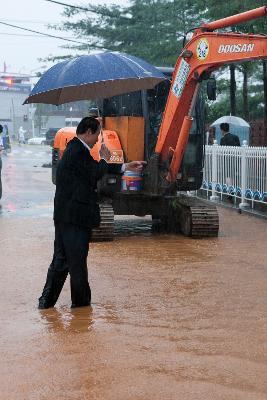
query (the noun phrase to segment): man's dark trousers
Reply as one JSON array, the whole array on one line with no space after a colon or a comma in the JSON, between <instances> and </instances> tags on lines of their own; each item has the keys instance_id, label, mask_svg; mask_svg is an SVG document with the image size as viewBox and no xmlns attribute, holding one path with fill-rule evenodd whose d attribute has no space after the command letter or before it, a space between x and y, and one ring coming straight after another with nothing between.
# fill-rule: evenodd
<instances>
[{"instance_id":1,"label":"man's dark trousers","mask_svg":"<svg viewBox=\"0 0 267 400\"><path fill-rule=\"evenodd\" d=\"M91 290L88 282L87 259L89 248L89 242L91 234L90 229L70 224L59 222L55 222L55 230L54 253L52 262L48 270L47 278L42 295L39 299L39 308L48 308L54 306L59 296L69 272L70 275L72 307L77 307L90 305L91 297Z\"/></svg>"}]
</instances>

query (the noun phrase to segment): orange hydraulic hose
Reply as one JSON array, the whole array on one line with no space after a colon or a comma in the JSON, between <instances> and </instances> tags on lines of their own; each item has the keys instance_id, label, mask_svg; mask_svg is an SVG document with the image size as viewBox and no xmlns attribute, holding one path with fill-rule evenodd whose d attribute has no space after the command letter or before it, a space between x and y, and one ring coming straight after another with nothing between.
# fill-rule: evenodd
<instances>
[{"instance_id":1,"label":"orange hydraulic hose","mask_svg":"<svg viewBox=\"0 0 267 400\"><path fill-rule=\"evenodd\" d=\"M201 29L205 28L205 30L211 30L211 31L235 25L264 16L267 14L267 5L261 7L228 17L215 21L205 24L199 28Z\"/></svg>"}]
</instances>

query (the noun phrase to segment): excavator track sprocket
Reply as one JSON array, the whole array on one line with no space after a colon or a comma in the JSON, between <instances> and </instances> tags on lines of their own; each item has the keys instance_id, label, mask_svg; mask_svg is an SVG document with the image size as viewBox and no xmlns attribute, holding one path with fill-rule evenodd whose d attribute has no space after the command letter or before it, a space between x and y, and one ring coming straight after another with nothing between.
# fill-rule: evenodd
<instances>
[{"instance_id":1,"label":"excavator track sprocket","mask_svg":"<svg viewBox=\"0 0 267 400\"><path fill-rule=\"evenodd\" d=\"M101 222L99 228L92 229L92 233L91 240L93 242L112 241L114 238L114 213L112 205L107 203L102 203L98 206L100 206L100 210Z\"/></svg>"}]
</instances>

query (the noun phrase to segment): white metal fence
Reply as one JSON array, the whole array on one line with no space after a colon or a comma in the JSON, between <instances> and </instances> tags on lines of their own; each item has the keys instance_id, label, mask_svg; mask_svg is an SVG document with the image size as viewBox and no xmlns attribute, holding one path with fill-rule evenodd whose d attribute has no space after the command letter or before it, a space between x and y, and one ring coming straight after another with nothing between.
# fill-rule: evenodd
<instances>
[{"instance_id":1,"label":"white metal fence","mask_svg":"<svg viewBox=\"0 0 267 400\"><path fill-rule=\"evenodd\" d=\"M252 208L259 203L267 205L267 147L248 147L245 143L242 147L222 146L216 145L205 145L205 164L202 190L206 190L206 195L213 200L223 199L225 197L232 198L234 202L239 204L239 208L250 205Z\"/></svg>"}]
</instances>

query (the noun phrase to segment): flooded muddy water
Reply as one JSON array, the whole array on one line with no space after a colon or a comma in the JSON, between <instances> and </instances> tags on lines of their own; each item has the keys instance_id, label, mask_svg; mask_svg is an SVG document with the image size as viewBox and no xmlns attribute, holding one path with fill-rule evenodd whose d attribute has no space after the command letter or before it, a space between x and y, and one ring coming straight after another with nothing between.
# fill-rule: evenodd
<instances>
[{"instance_id":1,"label":"flooded muddy water","mask_svg":"<svg viewBox=\"0 0 267 400\"><path fill-rule=\"evenodd\" d=\"M267 400L267 278L266 221L220 208L220 235L218 239L193 240L182 236L152 235L148 229L149 221L131 223L135 233L130 235L125 222L116 224L116 240L111 243L91 243L88 262L90 282L92 290L92 308L70 309L70 289L67 281L56 308L40 311L36 308L52 253L53 227L51 219L8 218L0 220L1 279L0 284L1 350L0 399L17 400L177 400Z\"/></svg>"}]
</instances>

